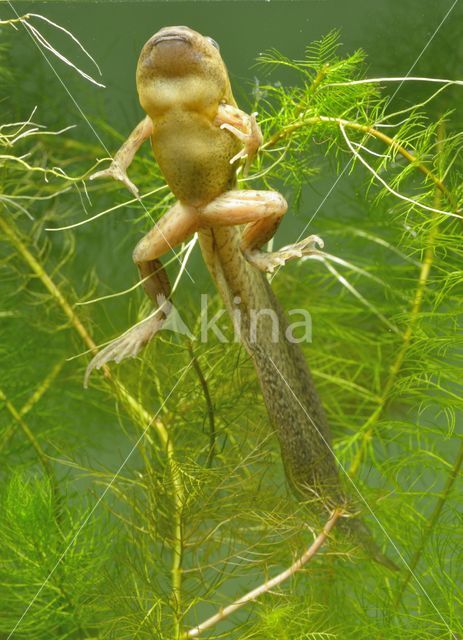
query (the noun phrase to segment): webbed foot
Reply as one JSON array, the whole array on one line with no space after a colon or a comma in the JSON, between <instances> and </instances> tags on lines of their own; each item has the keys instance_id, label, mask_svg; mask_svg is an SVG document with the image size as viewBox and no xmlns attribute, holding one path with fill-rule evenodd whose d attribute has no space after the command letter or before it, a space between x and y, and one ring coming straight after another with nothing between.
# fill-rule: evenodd
<instances>
[{"instance_id":1,"label":"webbed foot","mask_svg":"<svg viewBox=\"0 0 463 640\"><path fill-rule=\"evenodd\" d=\"M244 252L246 259L263 272L272 273L277 267L282 266L289 260L296 259L312 254L324 246L323 240L316 235L312 235L299 242L289 245L283 247L278 251L270 253L258 250L248 250Z\"/></svg>"},{"instance_id":2,"label":"webbed foot","mask_svg":"<svg viewBox=\"0 0 463 640\"><path fill-rule=\"evenodd\" d=\"M171 307L170 301L165 301L154 313L131 328L119 337L112 341L96 355L93 358L87 367L84 378L84 388L87 388L90 375L94 369L99 369L109 362L114 360L117 364L124 359L130 357L136 357L143 348L162 327L166 319Z\"/></svg>"}]
</instances>

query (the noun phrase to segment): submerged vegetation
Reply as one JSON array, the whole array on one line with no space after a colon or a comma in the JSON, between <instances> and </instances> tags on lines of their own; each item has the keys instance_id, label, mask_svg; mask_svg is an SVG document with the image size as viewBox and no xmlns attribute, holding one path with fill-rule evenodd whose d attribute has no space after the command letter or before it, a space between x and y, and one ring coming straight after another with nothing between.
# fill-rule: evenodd
<instances>
[{"instance_id":1,"label":"submerged vegetation","mask_svg":"<svg viewBox=\"0 0 463 640\"><path fill-rule=\"evenodd\" d=\"M205 343L164 331L137 360L107 368L85 393L81 385L89 352L147 313L140 287L131 287L130 254L138 232L162 215L172 199L148 151L134 162L130 175L143 194L140 202L112 186L84 182L101 147L81 141L66 120L62 129L48 130L45 114L23 102L19 119L8 96L13 80L5 47L0 52L0 80L5 98L0 103L1 353L0 399L2 406L0 441L2 485L0 531L0 637L5 638L178 638L250 590L286 568L309 547L320 530L308 507L295 501L286 487L278 447L270 431L251 365L239 345L211 338ZM281 187L295 209L307 210L305 187L332 161L355 187L342 210L304 215L303 222L325 240L326 251L277 272L272 283L285 308L310 308L314 330L313 343L304 347L333 430L335 450L349 491L356 496L375 537L400 568L396 574L374 563L333 528L329 540L304 570L203 633L205 637L310 639L347 638L456 638L463 634L461 580L463 550L460 506L463 442L457 427L462 415L461 363L462 229L462 135L451 103L443 99L456 83L452 80L416 79L421 98L409 106L395 109L386 78L366 80L364 52L341 53L338 33L333 32L307 47L305 58L295 62L274 51L259 56L260 83L253 95L266 142L246 183L254 188ZM190 282L192 240L169 263L177 283L176 306L194 336L198 336L199 286ZM0 22L2 33L24 23L48 56L54 55L32 18ZM48 58L64 80L76 67L64 67L53 57ZM126 216L116 230L110 215ZM219 299L212 298L210 313L220 310ZM185 296L186 284L198 294ZM121 140L114 131L114 150Z\"/></svg>"}]
</instances>

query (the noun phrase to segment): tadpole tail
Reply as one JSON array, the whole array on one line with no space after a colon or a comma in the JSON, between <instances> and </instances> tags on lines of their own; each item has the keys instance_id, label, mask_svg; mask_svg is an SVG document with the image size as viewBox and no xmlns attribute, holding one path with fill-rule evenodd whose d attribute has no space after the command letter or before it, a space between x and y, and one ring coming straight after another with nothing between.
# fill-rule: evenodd
<instances>
[{"instance_id":1,"label":"tadpole tail","mask_svg":"<svg viewBox=\"0 0 463 640\"><path fill-rule=\"evenodd\" d=\"M365 522L358 517L346 518L342 523L342 527L347 531L354 541L359 543L370 557L376 562L386 567L393 572L401 571L397 564L392 561L385 553L383 553Z\"/></svg>"},{"instance_id":2,"label":"tadpole tail","mask_svg":"<svg viewBox=\"0 0 463 640\"><path fill-rule=\"evenodd\" d=\"M288 338L288 320L265 276L245 259L240 249L241 235L237 227L219 227L199 233L203 256L242 341L254 365L272 427L279 442L286 475L290 487L299 500L323 504L325 510L349 502L339 477L339 468L333 450L330 427L319 395L303 352L298 342ZM360 545L365 549L371 558L392 570L399 569L379 548L366 525L358 517L340 518L340 526Z\"/></svg>"}]
</instances>

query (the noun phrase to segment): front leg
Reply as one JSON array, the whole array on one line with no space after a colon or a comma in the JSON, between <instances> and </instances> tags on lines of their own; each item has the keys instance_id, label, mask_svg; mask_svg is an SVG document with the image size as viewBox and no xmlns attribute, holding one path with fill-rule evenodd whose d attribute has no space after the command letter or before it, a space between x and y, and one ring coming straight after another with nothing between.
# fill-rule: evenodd
<instances>
[{"instance_id":1,"label":"front leg","mask_svg":"<svg viewBox=\"0 0 463 640\"><path fill-rule=\"evenodd\" d=\"M150 117L146 116L135 128L117 152L109 168L92 174L89 178L90 180L109 177L122 182L136 198L138 196L138 189L127 176L127 169L133 160L136 153L145 140L147 140L153 134L153 125Z\"/></svg>"},{"instance_id":2,"label":"front leg","mask_svg":"<svg viewBox=\"0 0 463 640\"><path fill-rule=\"evenodd\" d=\"M273 237L287 208L287 204L284 198L278 192L268 191L242 190L244 191L230 191L220 196L206 206L199 214L199 220L203 226L229 226L246 224L241 241L241 249L246 259L260 270L266 272L273 272L276 267L283 265L289 260L312 254L318 245L323 246L323 242L318 236L312 235L297 243L284 247L278 251L270 253L261 251L260 248Z\"/></svg>"},{"instance_id":3,"label":"front leg","mask_svg":"<svg viewBox=\"0 0 463 640\"><path fill-rule=\"evenodd\" d=\"M247 114L238 108L229 104L223 103L219 107L215 121L221 128L229 131L239 139L243 144L243 149L230 159L230 164L233 164L237 159L245 158L244 175L247 175L250 166L259 148L262 144L263 140L262 134L256 120L257 113Z\"/></svg>"},{"instance_id":4,"label":"front leg","mask_svg":"<svg viewBox=\"0 0 463 640\"><path fill-rule=\"evenodd\" d=\"M195 209L176 203L161 219L151 231L138 242L133 254L133 258L138 267L145 291L157 307L153 313L110 343L93 358L87 368L83 385L87 387L89 376L94 369L98 369L110 361L119 362L128 357L135 357L141 350L162 327L172 306L169 300L171 291L169 281L161 262L158 258L174 246L184 241L195 232L198 227L198 214Z\"/></svg>"}]
</instances>

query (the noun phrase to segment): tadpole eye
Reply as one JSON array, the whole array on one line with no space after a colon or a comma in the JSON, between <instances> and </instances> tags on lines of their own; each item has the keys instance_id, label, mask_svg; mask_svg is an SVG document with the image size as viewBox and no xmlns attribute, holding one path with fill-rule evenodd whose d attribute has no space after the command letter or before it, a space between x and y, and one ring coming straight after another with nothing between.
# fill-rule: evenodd
<instances>
[{"instance_id":1,"label":"tadpole eye","mask_svg":"<svg viewBox=\"0 0 463 640\"><path fill-rule=\"evenodd\" d=\"M220 48L217 42L212 38L208 36L207 37L208 41L218 50L220 51Z\"/></svg>"}]
</instances>

